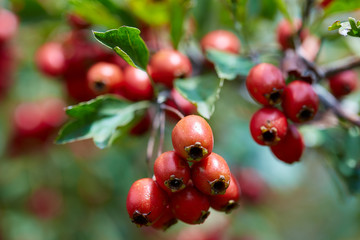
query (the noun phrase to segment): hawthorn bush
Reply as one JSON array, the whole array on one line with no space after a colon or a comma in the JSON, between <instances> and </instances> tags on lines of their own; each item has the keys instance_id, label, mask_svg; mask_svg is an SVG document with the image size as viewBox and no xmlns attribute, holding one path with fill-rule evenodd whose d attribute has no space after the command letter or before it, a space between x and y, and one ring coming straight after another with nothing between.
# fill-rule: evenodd
<instances>
[{"instance_id":1,"label":"hawthorn bush","mask_svg":"<svg viewBox=\"0 0 360 240\"><path fill-rule=\"evenodd\" d=\"M210 239L214 240L231 239L360 239L360 208L360 115L358 81L360 62L360 3L356 0L164 0L160 1L144 0L74 0L64 1L7 0L0 4L0 129L4 132L0 136L0 239Z\"/></svg>"}]
</instances>

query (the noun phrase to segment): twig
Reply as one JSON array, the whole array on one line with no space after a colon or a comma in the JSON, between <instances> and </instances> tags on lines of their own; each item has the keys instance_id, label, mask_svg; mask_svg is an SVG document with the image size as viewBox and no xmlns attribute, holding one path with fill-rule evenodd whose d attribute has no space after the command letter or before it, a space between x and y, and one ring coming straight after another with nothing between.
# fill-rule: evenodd
<instances>
[{"instance_id":1,"label":"twig","mask_svg":"<svg viewBox=\"0 0 360 240\"><path fill-rule=\"evenodd\" d=\"M184 118L184 114L183 114L178 110L170 106L165 104L161 104L160 107L160 108L171 112L177 115L180 119Z\"/></svg>"},{"instance_id":2,"label":"twig","mask_svg":"<svg viewBox=\"0 0 360 240\"><path fill-rule=\"evenodd\" d=\"M157 112L154 119L150 135L147 146L147 151L146 162L148 174L148 177L151 177L152 174L151 161L153 154L155 142L157 134L160 124L160 116L159 112Z\"/></svg>"},{"instance_id":3,"label":"twig","mask_svg":"<svg viewBox=\"0 0 360 240\"><path fill-rule=\"evenodd\" d=\"M360 127L360 117L356 114L352 114L345 112L336 98L323 87L320 85L316 84L314 85L313 86L315 91L319 97L320 101L328 108L332 110L339 118L345 119L349 122L355 125Z\"/></svg>"},{"instance_id":4,"label":"twig","mask_svg":"<svg viewBox=\"0 0 360 240\"><path fill-rule=\"evenodd\" d=\"M160 118L160 135L159 139L158 152L157 156L160 156L162 154L163 150L164 141L165 135L165 111L161 110L159 120Z\"/></svg>"},{"instance_id":5,"label":"twig","mask_svg":"<svg viewBox=\"0 0 360 240\"><path fill-rule=\"evenodd\" d=\"M346 70L349 70L358 67L360 67L360 58L358 57L349 57L332 63L331 65L327 67L323 67L324 77L329 77Z\"/></svg>"}]
</instances>

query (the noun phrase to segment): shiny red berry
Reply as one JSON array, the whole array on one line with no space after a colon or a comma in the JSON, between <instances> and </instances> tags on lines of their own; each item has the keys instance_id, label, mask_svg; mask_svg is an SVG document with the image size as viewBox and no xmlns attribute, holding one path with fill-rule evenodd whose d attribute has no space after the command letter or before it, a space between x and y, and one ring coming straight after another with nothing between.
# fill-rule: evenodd
<instances>
[{"instance_id":1,"label":"shiny red berry","mask_svg":"<svg viewBox=\"0 0 360 240\"><path fill-rule=\"evenodd\" d=\"M188 57L179 52L175 50L168 49L164 49L154 54L150 60L149 67L149 71L152 78L155 83L160 83L170 88L173 86L173 81L177 78L185 78L190 76L192 72L192 66L190 61Z\"/></svg>"},{"instance_id":2,"label":"shiny red berry","mask_svg":"<svg viewBox=\"0 0 360 240\"><path fill-rule=\"evenodd\" d=\"M0 43L3 42L10 40L16 33L18 29L18 24L19 24L17 16L12 12L3 8L0 7Z\"/></svg>"},{"instance_id":3,"label":"shiny red berry","mask_svg":"<svg viewBox=\"0 0 360 240\"><path fill-rule=\"evenodd\" d=\"M295 125L289 125L288 127L288 131L286 135L277 145L273 146L271 146L271 150L276 157L283 162L291 164L300 160L301 157L305 146L304 147L304 142L301 134L298 130Z\"/></svg>"},{"instance_id":4,"label":"shiny red berry","mask_svg":"<svg viewBox=\"0 0 360 240\"><path fill-rule=\"evenodd\" d=\"M113 92L124 85L123 76L122 70L117 65L110 63L100 62L95 64L88 70L87 75L87 79L89 87L96 95Z\"/></svg>"},{"instance_id":5,"label":"shiny red berry","mask_svg":"<svg viewBox=\"0 0 360 240\"><path fill-rule=\"evenodd\" d=\"M148 100L152 99L153 95L153 88L151 82L147 73L141 70L131 66L127 66L124 71L124 87L125 97L128 99L133 101Z\"/></svg>"},{"instance_id":6,"label":"shiny red berry","mask_svg":"<svg viewBox=\"0 0 360 240\"><path fill-rule=\"evenodd\" d=\"M139 226L148 226L150 225L160 218L166 209L167 204L168 206L169 200L167 194L150 178L145 178L137 180L133 183L128 193L126 204L127 210L132 222Z\"/></svg>"},{"instance_id":7,"label":"shiny red berry","mask_svg":"<svg viewBox=\"0 0 360 240\"><path fill-rule=\"evenodd\" d=\"M170 98L173 102L173 106L179 110L185 115L189 115L194 114L197 112L197 107L192 103L181 95L175 88L173 88L170 93Z\"/></svg>"},{"instance_id":8,"label":"shiny red berry","mask_svg":"<svg viewBox=\"0 0 360 240\"><path fill-rule=\"evenodd\" d=\"M154 174L158 185L166 191L170 193L179 191L184 189L190 179L190 168L187 161L183 159L174 152L176 151L169 151L163 153L155 160L154 167Z\"/></svg>"},{"instance_id":9,"label":"shiny red berry","mask_svg":"<svg viewBox=\"0 0 360 240\"><path fill-rule=\"evenodd\" d=\"M238 182L236 178L232 175L231 174L229 187L227 188L225 194L219 195L210 196L210 206L214 209L219 211L223 211L227 213L230 213L231 211L239 206L239 204L241 193L240 187Z\"/></svg>"},{"instance_id":10,"label":"shiny red berry","mask_svg":"<svg viewBox=\"0 0 360 240\"><path fill-rule=\"evenodd\" d=\"M43 74L53 77L56 77L61 75L64 74L67 66L67 62L66 62L64 50L61 44L56 42L48 42L41 46L37 51L35 57L35 61L38 68Z\"/></svg>"},{"instance_id":11,"label":"shiny red berry","mask_svg":"<svg viewBox=\"0 0 360 240\"><path fill-rule=\"evenodd\" d=\"M200 224L204 222L210 213L209 211L210 204L207 196L200 192L195 188L191 186L188 186L182 191L171 194L170 199L171 197L171 202L170 206L172 209L177 219L189 224Z\"/></svg>"},{"instance_id":12,"label":"shiny red berry","mask_svg":"<svg viewBox=\"0 0 360 240\"><path fill-rule=\"evenodd\" d=\"M273 65L268 63L260 63L252 68L249 73L246 80L246 86L249 93L255 100L261 104L266 105L273 105L281 102L281 97L283 90L285 86L285 80L280 69Z\"/></svg>"},{"instance_id":13,"label":"shiny red berry","mask_svg":"<svg viewBox=\"0 0 360 240\"><path fill-rule=\"evenodd\" d=\"M216 30L206 34L202 39L200 44L201 44L202 51L205 53L207 49L213 49L227 52L231 53L238 54L240 53L241 45L239 40L237 36L233 33L229 31L223 30Z\"/></svg>"},{"instance_id":14,"label":"shiny red berry","mask_svg":"<svg viewBox=\"0 0 360 240\"><path fill-rule=\"evenodd\" d=\"M250 123L250 131L253 138L258 144L263 145L275 145L282 139L283 139L286 134L287 130L287 125L288 127L286 116L279 110L273 107L264 107L256 112L252 117Z\"/></svg>"},{"instance_id":15,"label":"shiny red berry","mask_svg":"<svg viewBox=\"0 0 360 240\"><path fill-rule=\"evenodd\" d=\"M358 81L357 73L351 70L347 70L339 73L329 78L329 86L332 93L335 97L340 98L352 92L356 89Z\"/></svg>"},{"instance_id":16,"label":"shiny red berry","mask_svg":"<svg viewBox=\"0 0 360 240\"><path fill-rule=\"evenodd\" d=\"M310 84L306 82L300 80L296 80L287 85L284 90L282 102L282 107L285 114L288 118L294 122L298 123L305 122L313 118L317 112L319 103L319 99L317 95Z\"/></svg>"},{"instance_id":17,"label":"shiny red berry","mask_svg":"<svg viewBox=\"0 0 360 240\"><path fill-rule=\"evenodd\" d=\"M205 194L209 195L213 195L224 194L230 183L230 170L225 160L219 155L213 152L210 155L199 162L193 164L191 168L191 175L192 181L196 188Z\"/></svg>"},{"instance_id":18,"label":"shiny red berry","mask_svg":"<svg viewBox=\"0 0 360 240\"><path fill-rule=\"evenodd\" d=\"M212 152L213 146L213 135L212 130L210 126L205 119L199 116L195 115L189 115L180 120L175 126L172 132L172 143L175 151L183 158L189 161L199 161L204 158L208 156Z\"/></svg>"},{"instance_id":19,"label":"shiny red berry","mask_svg":"<svg viewBox=\"0 0 360 240\"><path fill-rule=\"evenodd\" d=\"M177 223L178 221L169 205L167 205L165 211L160 218L151 225L151 227L157 229L165 231L166 230L170 227Z\"/></svg>"}]
</instances>

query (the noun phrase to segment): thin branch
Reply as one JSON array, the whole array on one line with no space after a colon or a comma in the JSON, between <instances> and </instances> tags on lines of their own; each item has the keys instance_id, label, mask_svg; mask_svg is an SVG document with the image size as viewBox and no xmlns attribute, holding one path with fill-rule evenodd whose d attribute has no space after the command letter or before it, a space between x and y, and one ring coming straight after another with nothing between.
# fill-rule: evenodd
<instances>
[{"instance_id":1,"label":"thin branch","mask_svg":"<svg viewBox=\"0 0 360 240\"><path fill-rule=\"evenodd\" d=\"M161 110L160 115L160 135L159 140L158 151L157 156L159 156L163 153L163 149L165 134L165 111Z\"/></svg>"},{"instance_id":2,"label":"thin branch","mask_svg":"<svg viewBox=\"0 0 360 240\"><path fill-rule=\"evenodd\" d=\"M150 135L147 146L147 151L146 162L148 174L148 177L151 177L152 173L151 160L153 156L154 147L157 135L158 130L160 125L160 116L159 112L157 112L154 119Z\"/></svg>"},{"instance_id":3,"label":"thin branch","mask_svg":"<svg viewBox=\"0 0 360 240\"><path fill-rule=\"evenodd\" d=\"M360 127L360 117L356 114L352 114L344 111L337 99L323 87L320 85L316 84L314 85L313 86L315 91L319 97L320 101L324 104L324 106L332 110L339 118L344 119L353 124Z\"/></svg>"},{"instance_id":4,"label":"thin branch","mask_svg":"<svg viewBox=\"0 0 360 240\"><path fill-rule=\"evenodd\" d=\"M335 62L333 63L327 67L323 67L324 77L329 77L346 70L349 70L358 67L360 67L360 58L358 57L349 57Z\"/></svg>"},{"instance_id":5,"label":"thin branch","mask_svg":"<svg viewBox=\"0 0 360 240\"><path fill-rule=\"evenodd\" d=\"M184 114L183 114L178 110L175 108L165 104L161 104L160 107L161 109L169 111L177 115L180 119L184 118Z\"/></svg>"}]
</instances>

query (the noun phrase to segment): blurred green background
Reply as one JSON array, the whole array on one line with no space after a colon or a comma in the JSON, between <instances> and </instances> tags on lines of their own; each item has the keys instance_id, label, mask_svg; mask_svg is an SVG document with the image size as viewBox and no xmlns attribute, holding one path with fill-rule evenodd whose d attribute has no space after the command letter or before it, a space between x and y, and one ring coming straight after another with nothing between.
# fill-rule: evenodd
<instances>
[{"instance_id":1,"label":"blurred green background","mask_svg":"<svg viewBox=\"0 0 360 240\"><path fill-rule=\"evenodd\" d=\"M133 239L190 239L323 240L360 240L360 133L359 129L344 122L321 120L301 127L307 147L300 163L287 165L274 158L269 149L256 144L251 138L248 126L250 117L259 107L248 96L242 79L225 83L216 106L215 112L209 122L213 129L215 140L214 152L221 154L227 161L232 171L247 168L254 168L264 180L266 189L261 201L254 203L244 201L241 208L228 215L212 211L208 220L201 226L190 226L180 223L163 233L146 228L137 228L129 219L125 205L128 190L134 181L147 176L145 160L149 133L138 136L123 135L110 149L98 150L90 140L56 146L52 143L57 131L46 143L32 144L29 150L12 155L8 154L14 129L14 109L22 102L45 101L50 98L62 98L68 106L77 102L68 97L63 83L59 80L44 76L37 69L34 63L35 52L44 42L52 41L73 30L66 21L68 14L73 13L82 17L93 25L88 29L89 41L93 41L91 30L105 30L125 25L150 27L160 42L179 41L179 50L188 54L200 52L199 41L204 34L214 29L226 29L237 33L245 51L251 49L260 53L261 58L277 63L281 53L275 39L276 26L286 12L293 17L301 17L301 9L306 1L254 0L249 1L207 0L178 1L124 0L72 0L68 1L34 0L5 0L0 3L2 7L12 11L18 15L20 22L17 34L8 45L14 50L16 67L13 71L13 82L0 101L0 240L42 240L69 239L110 240ZM311 21L310 31L324 41L317 62L324 64L352 55L360 56L360 39L340 36L337 32L328 32L327 27L337 20L345 21L350 15L360 20L360 3L356 1L338 1L326 9L315 7L310 17ZM342 101L344 108L359 110L360 95L358 91ZM175 122L167 121L165 136L165 150L171 150L171 131ZM237 2L237 17L234 21L232 13L232 2ZM286 11L280 7L285 5Z\"/></svg>"}]
</instances>

